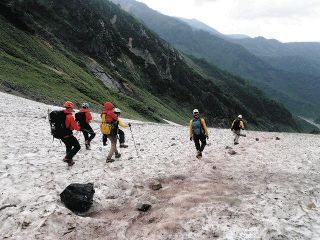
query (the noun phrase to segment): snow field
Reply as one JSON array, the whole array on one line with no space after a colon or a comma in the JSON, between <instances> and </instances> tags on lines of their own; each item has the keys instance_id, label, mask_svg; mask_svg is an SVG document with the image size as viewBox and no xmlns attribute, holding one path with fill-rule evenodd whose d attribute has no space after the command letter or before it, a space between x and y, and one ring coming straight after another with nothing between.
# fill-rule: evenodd
<instances>
[{"instance_id":1,"label":"snow field","mask_svg":"<svg viewBox=\"0 0 320 240\"><path fill-rule=\"evenodd\" d=\"M122 157L114 163L104 163L110 146L103 147L98 122L91 124L98 134L92 143L92 151L85 151L82 133L74 133L83 147L74 159L76 163L71 169L62 160L66 149L58 140L52 141L46 111L57 108L0 92L0 133L0 184L1 188L0 207L0 238L7 239L320 239L320 226L319 203L320 189L318 185L320 181L319 166L320 147L319 136L302 134L247 132L247 138L240 138L240 145L235 147L231 145L233 137L230 130L218 129L210 129L210 139L202 160L195 159L194 144L188 140L188 127L131 121L133 133L138 146L139 156L137 156L129 129L124 130L129 148L120 150ZM60 201L59 195L68 184L77 182L82 183L93 182L95 187L94 205L87 215L79 216L66 209ZM135 210L135 205L139 202L147 202L152 204L152 209L146 213L141 213ZM158 179L164 187L158 191L152 191L148 185ZM231 156L225 146L230 146L238 153ZM95 114L94 119L99 121L99 115ZM281 137L278 142L274 137Z\"/></svg>"}]
</instances>

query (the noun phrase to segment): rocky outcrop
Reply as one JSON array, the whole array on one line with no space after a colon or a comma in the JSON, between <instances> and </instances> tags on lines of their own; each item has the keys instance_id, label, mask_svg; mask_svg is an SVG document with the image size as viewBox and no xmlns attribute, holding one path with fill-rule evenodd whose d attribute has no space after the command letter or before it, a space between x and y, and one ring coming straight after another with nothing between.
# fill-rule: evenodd
<instances>
[{"instance_id":1,"label":"rocky outcrop","mask_svg":"<svg viewBox=\"0 0 320 240\"><path fill-rule=\"evenodd\" d=\"M101 80L104 84L106 86L109 88L120 90L123 90L122 86L109 75L104 69L101 65L91 58L88 58L86 62L86 65L89 70L93 73L95 77Z\"/></svg>"}]
</instances>

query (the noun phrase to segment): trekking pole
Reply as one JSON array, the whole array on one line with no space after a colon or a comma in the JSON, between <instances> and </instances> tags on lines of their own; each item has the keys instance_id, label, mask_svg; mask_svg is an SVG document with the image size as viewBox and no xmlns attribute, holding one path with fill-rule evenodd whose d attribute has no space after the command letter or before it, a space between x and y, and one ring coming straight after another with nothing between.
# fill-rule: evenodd
<instances>
[{"instance_id":1,"label":"trekking pole","mask_svg":"<svg viewBox=\"0 0 320 240\"><path fill-rule=\"evenodd\" d=\"M132 126L129 126L132 137L134 144L137 155L139 157L138 149L137 148L135 140L133 134L131 127Z\"/></svg>"}]
</instances>

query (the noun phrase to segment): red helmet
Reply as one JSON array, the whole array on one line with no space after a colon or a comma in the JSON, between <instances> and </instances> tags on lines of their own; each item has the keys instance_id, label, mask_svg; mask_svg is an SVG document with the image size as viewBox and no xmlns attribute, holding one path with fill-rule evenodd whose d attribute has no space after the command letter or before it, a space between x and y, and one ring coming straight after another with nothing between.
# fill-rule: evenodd
<instances>
[{"instance_id":1,"label":"red helmet","mask_svg":"<svg viewBox=\"0 0 320 240\"><path fill-rule=\"evenodd\" d=\"M70 101L66 101L64 104L64 107L69 108L74 108L74 104Z\"/></svg>"}]
</instances>

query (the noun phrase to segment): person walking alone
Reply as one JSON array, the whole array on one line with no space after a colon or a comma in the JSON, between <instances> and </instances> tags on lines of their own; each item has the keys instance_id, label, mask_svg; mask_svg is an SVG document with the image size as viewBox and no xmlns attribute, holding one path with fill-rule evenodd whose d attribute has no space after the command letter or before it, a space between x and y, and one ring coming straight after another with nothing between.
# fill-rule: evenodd
<instances>
[{"instance_id":1,"label":"person walking alone","mask_svg":"<svg viewBox=\"0 0 320 240\"><path fill-rule=\"evenodd\" d=\"M231 129L233 132L235 136L234 141L234 145L238 145L239 144L239 140L240 136L244 136L244 137L247 135L241 134L241 130L243 130L245 129L244 125L244 121L242 117L242 115L238 115L237 119L234 120L232 124Z\"/></svg>"},{"instance_id":2,"label":"person walking alone","mask_svg":"<svg viewBox=\"0 0 320 240\"><path fill-rule=\"evenodd\" d=\"M197 153L196 157L200 159L202 157L202 153L206 145L206 138L208 138L208 131L205 120L199 116L199 111L198 109L194 109L193 112L193 119L191 120L190 121L189 125L190 141L194 141L197 152ZM201 146L200 144L201 141Z\"/></svg>"}]
</instances>

